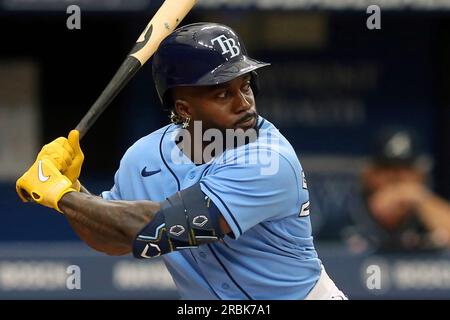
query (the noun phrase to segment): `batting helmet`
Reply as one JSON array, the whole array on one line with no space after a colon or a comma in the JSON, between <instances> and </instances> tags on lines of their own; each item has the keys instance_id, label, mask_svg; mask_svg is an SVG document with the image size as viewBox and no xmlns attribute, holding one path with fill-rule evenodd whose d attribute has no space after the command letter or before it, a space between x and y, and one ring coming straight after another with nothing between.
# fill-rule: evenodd
<instances>
[{"instance_id":1,"label":"batting helmet","mask_svg":"<svg viewBox=\"0 0 450 320\"><path fill-rule=\"evenodd\" d=\"M169 108L173 107L168 93L170 89L179 86L198 86L215 85L227 82L247 73L252 72L252 88L257 93L257 78L256 69L270 65L248 57L243 43L232 29L223 25L212 23L196 23L184 26L176 30L161 43L153 59L153 76L158 95L164 107Z\"/></svg>"}]
</instances>

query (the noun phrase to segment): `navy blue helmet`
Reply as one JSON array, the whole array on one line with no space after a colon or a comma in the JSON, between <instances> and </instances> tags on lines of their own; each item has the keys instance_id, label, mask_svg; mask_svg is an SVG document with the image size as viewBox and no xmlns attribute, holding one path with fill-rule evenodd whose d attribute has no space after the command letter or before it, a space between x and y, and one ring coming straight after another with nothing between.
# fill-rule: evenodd
<instances>
[{"instance_id":1,"label":"navy blue helmet","mask_svg":"<svg viewBox=\"0 0 450 320\"><path fill-rule=\"evenodd\" d=\"M200 86L215 85L227 82L247 73L252 72L252 88L257 93L256 76L256 69L270 65L248 57L243 43L235 32L227 26L213 23L196 23L184 26L176 30L161 43L153 58L153 76L158 95L164 107L169 109L173 107L168 93L170 89L179 86Z\"/></svg>"}]
</instances>

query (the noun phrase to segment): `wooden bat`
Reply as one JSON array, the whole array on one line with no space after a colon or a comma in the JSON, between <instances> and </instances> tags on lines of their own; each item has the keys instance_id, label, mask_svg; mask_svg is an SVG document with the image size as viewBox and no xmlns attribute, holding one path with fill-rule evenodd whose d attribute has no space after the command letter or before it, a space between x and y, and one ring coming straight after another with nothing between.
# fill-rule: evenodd
<instances>
[{"instance_id":1,"label":"wooden bat","mask_svg":"<svg viewBox=\"0 0 450 320\"><path fill-rule=\"evenodd\" d=\"M80 134L80 139L82 138L102 113L125 86L128 82L156 51L162 41L170 34L171 34L192 8L195 4L197 0L166 0L153 17L143 32L138 39L135 45L112 79L92 106L76 127Z\"/></svg>"}]
</instances>

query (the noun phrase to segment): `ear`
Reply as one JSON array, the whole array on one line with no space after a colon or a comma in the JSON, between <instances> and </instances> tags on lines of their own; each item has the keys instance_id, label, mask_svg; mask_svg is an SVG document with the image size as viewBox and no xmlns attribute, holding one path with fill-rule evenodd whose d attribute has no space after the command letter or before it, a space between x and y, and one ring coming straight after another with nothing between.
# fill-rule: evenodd
<instances>
[{"instance_id":1,"label":"ear","mask_svg":"<svg viewBox=\"0 0 450 320\"><path fill-rule=\"evenodd\" d=\"M180 99L176 99L174 104L176 113L182 118L184 119L188 118L192 118L191 108L190 104L186 100Z\"/></svg>"}]
</instances>

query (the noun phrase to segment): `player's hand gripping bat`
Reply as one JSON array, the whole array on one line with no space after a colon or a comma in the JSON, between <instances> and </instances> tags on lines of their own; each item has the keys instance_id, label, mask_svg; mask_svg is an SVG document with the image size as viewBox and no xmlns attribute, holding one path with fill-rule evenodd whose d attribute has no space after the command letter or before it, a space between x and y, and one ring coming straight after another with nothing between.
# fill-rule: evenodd
<instances>
[{"instance_id":1,"label":"player's hand gripping bat","mask_svg":"<svg viewBox=\"0 0 450 320\"><path fill-rule=\"evenodd\" d=\"M150 21L146 28L138 39L135 45L112 79L92 106L76 127L80 134L80 140L95 122L101 114L128 82L155 52L160 44L178 25L181 21L195 5L196 0L166 0Z\"/></svg>"}]
</instances>

